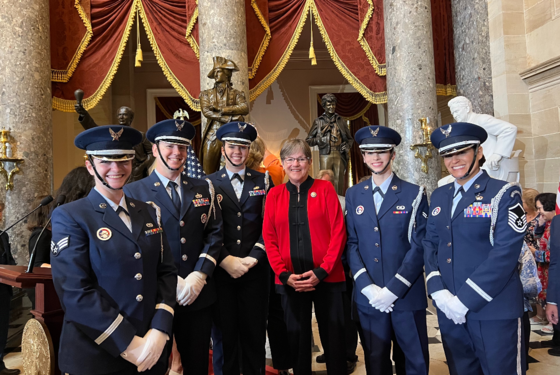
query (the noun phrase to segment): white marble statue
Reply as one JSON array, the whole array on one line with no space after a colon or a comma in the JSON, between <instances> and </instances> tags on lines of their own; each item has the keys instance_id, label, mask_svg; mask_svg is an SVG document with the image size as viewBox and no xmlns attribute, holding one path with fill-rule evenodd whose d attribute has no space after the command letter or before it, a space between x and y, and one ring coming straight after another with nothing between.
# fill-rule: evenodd
<instances>
[{"instance_id":1,"label":"white marble statue","mask_svg":"<svg viewBox=\"0 0 560 375\"><path fill-rule=\"evenodd\" d=\"M463 96L459 96L449 100L448 105L456 122L467 122L481 126L488 132L488 139L482 144L484 156L486 160L483 167L491 177L502 180L508 180L509 171L507 167L502 164L503 159L510 159L517 134L517 128L515 125L486 114L480 114L472 112L472 104L469 99Z\"/></svg>"}]
</instances>

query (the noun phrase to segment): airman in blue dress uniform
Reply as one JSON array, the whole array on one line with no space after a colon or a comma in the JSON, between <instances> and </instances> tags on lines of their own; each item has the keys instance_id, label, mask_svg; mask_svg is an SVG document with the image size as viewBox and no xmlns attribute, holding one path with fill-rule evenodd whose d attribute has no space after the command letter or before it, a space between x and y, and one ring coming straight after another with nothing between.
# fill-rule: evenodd
<instances>
[{"instance_id":1,"label":"airman in blue dress uniform","mask_svg":"<svg viewBox=\"0 0 560 375\"><path fill-rule=\"evenodd\" d=\"M347 247L349 264L356 284L354 296L364 336L364 355L372 374L379 375L393 374L391 358L391 341L394 336L405 354L406 374L428 374L429 361L426 319L426 298L423 274L423 241L428 213L428 204L424 188L404 181L393 173L391 163L395 156L394 148L401 142L401 136L394 130L384 126L369 126L358 130L355 139L361 150L366 164L372 172L372 178L348 189L346 196L346 215L348 236Z\"/></svg>"},{"instance_id":2,"label":"airman in blue dress uniform","mask_svg":"<svg viewBox=\"0 0 560 375\"><path fill-rule=\"evenodd\" d=\"M156 167L151 175L139 181L126 185L125 190L128 196L144 201L153 201L160 207L164 231L170 244L176 266L178 270L177 297L178 305L174 321L174 333L183 366L188 369L188 374L203 375L208 374L208 352L212 322L212 310L216 297L215 282L212 276L220 254L223 240L221 211L216 203L212 182L188 177L183 171L187 156L187 148L195 134L195 128L187 121L171 119L159 122L150 128L146 135L148 140L153 143L153 153L156 157Z\"/></svg>"},{"instance_id":3,"label":"airman in blue dress uniform","mask_svg":"<svg viewBox=\"0 0 560 375\"><path fill-rule=\"evenodd\" d=\"M74 145L87 151L86 167L95 180L95 187L86 198L66 204L54 210L52 217L52 231L51 258L53 281L65 315L60 341L59 366L61 372L73 375L120 374L135 374L139 372L162 375L166 372L169 353L165 350L172 333L177 272L169 246L163 231L158 207L125 196L122 190L132 171L133 147L142 141L142 134L131 127L110 125L97 127L83 132L76 137Z\"/></svg>"},{"instance_id":4,"label":"airman in blue dress uniform","mask_svg":"<svg viewBox=\"0 0 560 375\"><path fill-rule=\"evenodd\" d=\"M468 123L453 123L434 130L431 136L432 143L438 150L448 171L457 180L435 190L431 197L430 214L423 243L425 252L425 270L428 290L438 310L438 320L450 373L460 375L525 374L524 342L522 338L523 292L517 267L518 259L527 225L521 198L521 189L518 183L509 183L489 177L485 171L480 170L479 162L483 155L481 144L487 139L487 133L482 127Z\"/></svg>"},{"instance_id":5,"label":"airman in blue dress uniform","mask_svg":"<svg viewBox=\"0 0 560 375\"><path fill-rule=\"evenodd\" d=\"M272 184L270 176L245 167L250 145L257 138L257 132L253 125L242 122L234 122L223 125L217 132L216 137L223 142L222 153L226 160L226 166L208 177L214 183L217 199L222 210L224 225L224 243L215 274L217 284L218 302L217 327L223 337L223 375L240 375L239 350L242 354L242 374L247 375L265 374L265 350L269 287L269 265L262 236L263 215L266 195Z\"/></svg>"}]
</instances>

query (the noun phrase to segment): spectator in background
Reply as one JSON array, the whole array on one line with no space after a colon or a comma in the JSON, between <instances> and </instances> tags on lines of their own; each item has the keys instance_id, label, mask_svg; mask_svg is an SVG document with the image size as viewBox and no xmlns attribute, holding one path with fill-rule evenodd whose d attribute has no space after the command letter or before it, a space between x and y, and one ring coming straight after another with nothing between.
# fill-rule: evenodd
<instances>
[{"instance_id":1,"label":"spectator in background","mask_svg":"<svg viewBox=\"0 0 560 375\"><path fill-rule=\"evenodd\" d=\"M523 207L526 213L527 219L527 229L526 234L524 239L526 244L533 247L538 250L538 240L542 234L544 226L539 226L538 222L539 216L535 202L535 198L540 194L537 190L529 188L525 188L522 190L522 194Z\"/></svg>"},{"instance_id":2,"label":"spectator in background","mask_svg":"<svg viewBox=\"0 0 560 375\"><path fill-rule=\"evenodd\" d=\"M335 186L334 181L334 172L331 170L320 170L316 178L322 180L328 181L332 183L334 187ZM343 213L345 210L345 197L337 194Z\"/></svg>"},{"instance_id":3,"label":"spectator in background","mask_svg":"<svg viewBox=\"0 0 560 375\"><path fill-rule=\"evenodd\" d=\"M263 173L268 172L275 186L278 186L282 184L285 176L285 172L279 159L267 149L264 141L259 136L251 145L247 162L247 167Z\"/></svg>"},{"instance_id":4,"label":"spectator in background","mask_svg":"<svg viewBox=\"0 0 560 375\"><path fill-rule=\"evenodd\" d=\"M92 179L86 167L82 166L73 169L66 175L62 182L62 183L57 192L54 201L56 202L59 196L63 195L66 197L64 203L69 203L87 196L91 190L95 185L95 180Z\"/></svg>"},{"instance_id":5,"label":"spectator in background","mask_svg":"<svg viewBox=\"0 0 560 375\"><path fill-rule=\"evenodd\" d=\"M539 294L537 300L537 316L532 318L534 321L539 320L544 324L546 323L546 317L545 313L548 282L548 272L550 260L550 228L551 222L555 215L556 195L552 193L541 193L535 197L535 204L540 215L539 222L544 224L544 232L538 243L539 247L529 246L529 247L535 258L538 268L538 273L542 286L542 290ZM541 329L542 332L549 333L553 333L553 328L551 323Z\"/></svg>"}]
</instances>

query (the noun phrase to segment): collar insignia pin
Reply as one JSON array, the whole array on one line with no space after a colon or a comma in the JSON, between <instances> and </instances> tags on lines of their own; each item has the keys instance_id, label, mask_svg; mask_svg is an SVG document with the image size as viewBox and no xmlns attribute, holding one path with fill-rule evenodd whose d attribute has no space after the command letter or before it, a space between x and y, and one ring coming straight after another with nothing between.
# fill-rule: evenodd
<instances>
[{"instance_id":1,"label":"collar insignia pin","mask_svg":"<svg viewBox=\"0 0 560 375\"><path fill-rule=\"evenodd\" d=\"M397 186L395 185L393 185L392 188L392 190L397 190Z\"/></svg>"},{"instance_id":2,"label":"collar insignia pin","mask_svg":"<svg viewBox=\"0 0 560 375\"><path fill-rule=\"evenodd\" d=\"M250 174L248 171L247 176L251 176L251 172Z\"/></svg>"},{"instance_id":3,"label":"collar insignia pin","mask_svg":"<svg viewBox=\"0 0 560 375\"><path fill-rule=\"evenodd\" d=\"M222 178L226 177L226 174L222 174L221 176Z\"/></svg>"},{"instance_id":4,"label":"collar insignia pin","mask_svg":"<svg viewBox=\"0 0 560 375\"><path fill-rule=\"evenodd\" d=\"M108 206L107 205L106 203L103 203L99 204L99 206L100 208L104 209Z\"/></svg>"},{"instance_id":5,"label":"collar insignia pin","mask_svg":"<svg viewBox=\"0 0 560 375\"><path fill-rule=\"evenodd\" d=\"M156 187L161 185L160 182L156 182L155 181L154 186L156 186Z\"/></svg>"},{"instance_id":6,"label":"collar insignia pin","mask_svg":"<svg viewBox=\"0 0 560 375\"><path fill-rule=\"evenodd\" d=\"M474 187L475 189L479 189L480 187L480 185L479 184L475 184Z\"/></svg>"},{"instance_id":7,"label":"collar insignia pin","mask_svg":"<svg viewBox=\"0 0 560 375\"><path fill-rule=\"evenodd\" d=\"M368 190L369 189L369 185L367 185L363 187L365 188L363 189Z\"/></svg>"},{"instance_id":8,"label":"collar insignia pin","mask_svg":"<svg viewBox=\"0 0 560 375\"><path fill-rule=\"evenodd\" d=\"M187 181L183 181L183 184L187 185L189 183Z\"/></svg>"},{"instance_id":9,"label":"collar insignia pin","mask_svg":"<svg viewBox=\"0 0 560 375\"><path fill-rule=\"evenodd\" d=\"M135 208L135 204L132 202L130 202L130 206L134 208Z\"/></svg>"}]
</instances>

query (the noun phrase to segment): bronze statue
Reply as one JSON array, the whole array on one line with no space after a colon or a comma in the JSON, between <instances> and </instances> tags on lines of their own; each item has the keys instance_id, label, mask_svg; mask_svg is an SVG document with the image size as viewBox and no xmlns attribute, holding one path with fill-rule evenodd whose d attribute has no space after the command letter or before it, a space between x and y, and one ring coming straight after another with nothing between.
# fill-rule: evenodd
<instances>
[{"instance_id":1,"label":"bronze statue","mask_svg":"<svg viewBox=\"0 0 560 375\"><path fill-rule=\"evenodd\" d=\"M231 81L232 73L239 70L234 61L221 57L213 57L213 68L208 74L208 78L214 79L215 83L213 88L201 92L199 97L202 114L209 120L203 135L200 156L200 161L203 167L204 172L208 175L216 172L219 168L221 154L220 150L222 145L220 141L216 139L216 132L223 124L234 121L244 121L244 115L249 114L249 109L247 101L243 92L233 88Z\"/></svg>"},{"instance_id":2,"label":"bronze statue","mask_svg":"<svg viewBox=\"0 0 560 375\"><path fill-rule=\"evenodd\" d=\"M148 171L155 159L152 153L152 145L150 141L148 141L144 133L142 133L143 136L142 143L134 147L136 155L133 161L133 169L129 182L136 181L148 176ZM79 115L78 120L85 130L98 126L97 125L86 109L82 106L83 90L76 90L75 95L77 102L75 105L75 110ZM124 106L119 109L117 116L119 125L124 125L131 126L134 117L134 113L131 108Z\"/></svg>"},{"instance_id":3,"label":"bronze statue","mask_svg":"<svg viewBox=\"0 0 560 375\"><path fill-rule=\"evenodd\" d=\"M332 170L334 173L334 183L337 194L344 195L344 187L345 183L344 179L349 157L349 152L353 143L353 139L344 119L335 112L337 100L333 94L325 94L320 101L325 112L315 120L313 124L306 140L311 147L318 146L320 157L320 170Z\"/></svg>"}]
</instances>

